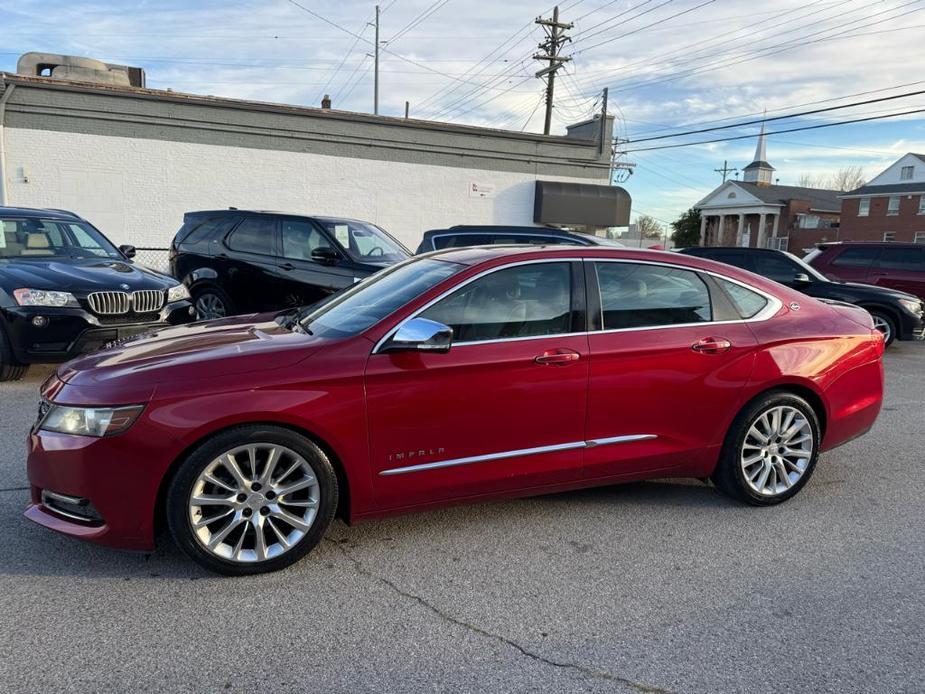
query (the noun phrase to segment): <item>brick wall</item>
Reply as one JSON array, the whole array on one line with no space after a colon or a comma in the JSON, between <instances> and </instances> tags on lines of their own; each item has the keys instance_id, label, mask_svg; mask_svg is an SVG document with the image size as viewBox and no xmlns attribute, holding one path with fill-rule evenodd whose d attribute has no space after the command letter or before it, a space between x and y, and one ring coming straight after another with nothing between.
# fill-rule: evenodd
<instances>
[{"instance_id":1,"label":"brick wall","mask_svg":"<svg viewBox=\"0 0 925 694\"><path fill-rule=\"evenodd\" d=\"M838 240L851 240L882 241L884 232L891 231L896 233L895 240L901 242L913 242L916 232L925 232L925 215L918 214L920 199L918 194L910 195L900 195L900 210L898 215L887 215L889 196L870 197L869 216L858 217L860 199L856 198L842 200L841 225Z\"/></svg>"}]
</instances>

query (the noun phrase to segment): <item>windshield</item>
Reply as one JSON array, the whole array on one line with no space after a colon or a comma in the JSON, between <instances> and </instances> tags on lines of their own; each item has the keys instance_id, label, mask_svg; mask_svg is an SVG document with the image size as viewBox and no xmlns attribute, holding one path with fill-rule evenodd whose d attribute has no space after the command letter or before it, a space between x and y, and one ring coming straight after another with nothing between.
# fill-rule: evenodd
<instances>
[{"instance_id":1,"label":"windshield","mask_svg":"<svg viewBox=\"0 0 925 694\"><path fill-rule=\"evenodd\" d=\"M124 258L120 252L99 232L88 224L80 222L34 218L2 218L0 222L0 258L86 257Z\"/></svg>"},{"instance_id":2,"label":"windshield","mask_svg":"<svg viewBox=\"0 0 925 694\"><path fill-rule=\"evenodd\" d=\"M396 262L407 259L411 254L394 239L381 229L373 225L362 222L349 220L319 219L318 221L337 242L342 249L355 261L363 263L373 263Z\"/></svg>"},{"instance_id":3,"label":"windshield","mask_svg":"<svg viewBox=\"0 0 925 694\"><path fill-rule=\"evenodd\" d=\"M817 270L795 255L787 251L783 252L792 260L797 263L806 274L818 281L828 282L831 281Z\"/></svg>"},{"instance_id":4,"label":"windshield","mask_svg":"<svg viewBox=\"0 0 925 694\"><path fill-rule=\"evenodd\" d=\"M327 337L348 337L362 332L432 287L463 269L463 265L430 258L410 260L386 269L367 278L323 305L313 308L300 322L301 328L315 335Z\"/></svg>"}]
</instances>

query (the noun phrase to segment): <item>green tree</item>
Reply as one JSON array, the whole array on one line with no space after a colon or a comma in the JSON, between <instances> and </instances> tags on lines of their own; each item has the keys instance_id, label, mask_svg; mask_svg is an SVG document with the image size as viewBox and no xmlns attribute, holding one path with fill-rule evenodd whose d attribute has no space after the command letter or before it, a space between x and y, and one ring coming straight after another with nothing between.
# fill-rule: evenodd
<instances>
[{"instance_id":1,"label":"green tree","mask_svg":"<svg viewBox=\"0 0 925 694\"><path fill-rule=\"evenodd\" d=\"M701 242L700 239L701 215L698 209L691 208L671 224L674 231L670 237L675 247L681 248L695 246L699 246Z\"/></svg>"}]
</instances>

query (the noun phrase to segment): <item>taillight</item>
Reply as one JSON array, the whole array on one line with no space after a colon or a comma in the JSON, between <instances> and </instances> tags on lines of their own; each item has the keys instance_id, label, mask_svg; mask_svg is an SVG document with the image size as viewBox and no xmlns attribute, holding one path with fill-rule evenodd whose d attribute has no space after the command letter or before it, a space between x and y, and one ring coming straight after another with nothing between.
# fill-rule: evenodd
<instances>
[{"instance_id":1,"label":"taillight","mask_svg":"<svg viewBox=\"0 0 925 694\"><path fill-rule=\"evenodd\" d=\"M872 329L871 334L872 334L872 338L875 342L878 355L881 356L884 354L886 347L885 338L885 334L880 331L876 329Z\"/></svg>"}]
</instances>

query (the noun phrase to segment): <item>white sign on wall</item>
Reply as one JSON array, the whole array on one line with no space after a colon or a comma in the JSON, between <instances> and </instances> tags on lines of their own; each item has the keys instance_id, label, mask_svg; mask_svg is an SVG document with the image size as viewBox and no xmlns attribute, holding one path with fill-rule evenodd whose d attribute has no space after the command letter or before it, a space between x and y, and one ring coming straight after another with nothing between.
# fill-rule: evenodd
<instances>
[{"instance_id":1,"label":"white sign on wall","mask_svg":"<svg viewBox=\"0 0 925 694\"><path fill-rule=\"evenodd\" d=\"M488 183L470 182L469 187L469 197L482 198L494 198L496 193L496 188L494 184Z\"/></svg>"}]
</instances>

